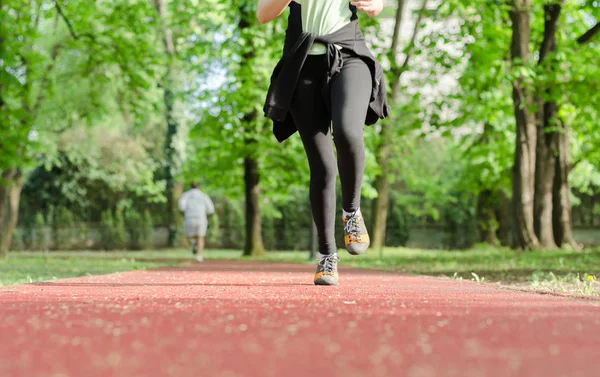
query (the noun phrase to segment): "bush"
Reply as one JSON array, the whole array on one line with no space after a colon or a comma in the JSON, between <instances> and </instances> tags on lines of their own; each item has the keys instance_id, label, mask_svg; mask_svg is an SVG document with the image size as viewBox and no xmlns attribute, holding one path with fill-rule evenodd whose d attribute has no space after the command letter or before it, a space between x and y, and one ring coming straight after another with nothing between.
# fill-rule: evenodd
<instances>
[{"instance_id":1,"label":"bush","mask_svg":"<svg viewBox=\"0 0 600 377\"><path fill-rule=\"evenodd\" d=\"M32 247L44 251L48 249L48 236L46 228L46 222L43 215L39 212L35 214L33 226L32 225L33 233L32 231L33 236Z\"/></svg>"},{"instance_id":2,"label":"bush","mask_svg":"<svg viewBox=\"0 0 600 377\"><path fill-rule=\"evenodd\" d=\"M449 205L444 209L443 216L445 236L444 244L451 249L467 249L471 247L478 241L479 237L477 226L477 220L475 212L475 202L469 193L459 193L454 196L458 199Z\"/></svg>"},{"instance_id":3,"label":"bush","mask_svg":"<svg viewBox=\"0 0 600 377\"><path fill-rule=\"evenodd\" d=\"M262 233L263 241L265 249L270 250L275 250L277 242L276 236L275 225L275 220L273 216L263 216L261 220L262 224Z\"/></svg>"},{"instance_id":4,"label":"bush","mask_svg":"<svg viewBox=\"0 0 600 377\"><path fill-rule=\"evenodd\" d=\"M124 211L120 209L116 211L114 219L114 226L113 239L114 245L116 249L122 250L127 248L127 231L125 226L125 222L123 212Z\"/></svg>"},{"instance_id":5,"label":"bush","mask_svg":"<svg viewBox=\"0 0 600 377\"><path fill-rule=\"evenodd\" d=\"M23 250L25 249L25 245L23 240L24 236L22 230L21 232L19 228L14 228L12 235L11 242L9 246L10 250Z\"/></svg>"},{"instance_id":6,"label":"bush","mask_svg":"<svg viewBox=\"0 0 600 377\"><path fill-rule=\"evenodd\" d=\"M228 199L224 198L223 203L223 215L222 217L223 231L220 243L222 247L229 248L242 248L244 244L244 235L245 231L244 218L244 212L241 202L232 201Z\"/></svg>"},{"instance_id":7,"label":"bush","mask_svg":"<svg viewBox=\"0 0 600 377\"><path fill-rule=\"evenodd\" d=\"M129 208L125 214L125 222L127 231L129 234L129 245L132 249L136 249L138 250L143 248L142 243L143 239L142 230L142 218L138 211L134 208Z\"/></svg>"},{"instance_id":8,"label":"bush","mask_svg":"<svg viewBox=\"0 0 600 377\"><path fill-rule=\"evenodd\" d=\"M59 207L54 213L53 229L54 239L54 247L57 249L71 249L74 238L74 223L73 214L65 207Z\"/></svg>"},{"instance_id":9,"label":"bush","mask_svg":"<svg viewBox=\"0 0 600 377\"><path fill-rule=\"evenodd\" d=\"M77 226L77 248L83 249L87 249L89 246L88 241L89 243L89 233L88 228L86 223L82 221L80 221Z\"/></svg>"},{"instance_id":10,"label":"bush","mask_svg":"<svg viewBox=\"0 0 600 377\"><path fill-rule=\"evenodd\" d=\"M386 230L386 246L406 246L410 237L410 217L407 210L404 206L392 202L388 212L388 216Z\"/></svg>"},{"instance_id":11,"label":"bush","mask_svg":"<svg viewBox=\"0 0 600 377\"><path fill-rule=\"evenodd\" d=\"M36 248L35 241L35 229L33 224L27 223L22 228L20 234L24 250L33 250ZM15 249L14 248L14 240L11 246L11 250ZM14 235L13 238L14 239Z\"/></svg>"},{"instance_id":12,"label":"bush","mask_svg":"<svg viewBox=\"0 0 600 377\"><path fill-rule=\"evenodd\" d=\"M219 216L216 210L208 219L208 229L206 239L206 243L212 247L217 247L220 245L220 241L219 237L220 233L219 225L220 227Z\"/></svg>"},{"instance_id":13,"label":"bush","mask_svg":"<svg viewBox=\"0 0 600 377\"><path fill-rule=\"evenodd\" d=\"M112 213L110 210L107 210L101 213L101 245L103 249L107 250L111 250L115 248L113 239L114 227L114 221Z\"/></svg>"},{"instance_id":14,"label":"bush","mask_svg":"<svg viewBox=\"0 0 600 377\"><path fill-rule=\"evenodd\" d=\"M153 244L153 240L154 226L152 217L149 210L145 210L142 219L141 228L141 232L140 247L143 249L147 249L152 248Z\"/></svg>"}]
</instances>

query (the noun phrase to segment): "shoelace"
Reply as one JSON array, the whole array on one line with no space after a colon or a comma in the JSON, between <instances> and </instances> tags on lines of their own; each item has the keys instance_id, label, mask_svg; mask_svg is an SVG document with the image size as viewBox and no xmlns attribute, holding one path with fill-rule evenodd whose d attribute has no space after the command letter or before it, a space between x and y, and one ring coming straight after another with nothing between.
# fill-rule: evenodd
<instances>
[{"instance_id":1,"label":"shoelace","mask_svg":"<svg viewBox=\"0 0 600 377\"><path fill-rule=\"evenodd\" d=\"M319 263L323 268L323 272L326 273L330 273L336 270L337 262L341 259L336 255L338 254L333 254L326 257L319 261Z\"/></svg>"},{"instance_id":2,"label":"shoelace","mask_svg":"<svg viewBox=\"0 0 600 377\"><path fill-rule=\"evenodd\" d=\"M354 212L348 217L346 222L345 225L345 231L347 235L348 233L350 240L355 240L359 238L359 232L360 230L358 221L359 217L356 212Z\"/></svg>"}]
</instances>

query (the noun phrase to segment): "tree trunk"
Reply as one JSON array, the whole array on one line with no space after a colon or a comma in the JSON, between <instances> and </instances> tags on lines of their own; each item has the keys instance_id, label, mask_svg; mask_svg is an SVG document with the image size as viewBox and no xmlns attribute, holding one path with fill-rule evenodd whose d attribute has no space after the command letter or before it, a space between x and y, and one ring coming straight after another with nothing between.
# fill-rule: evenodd
<instances>
[{"instance_id":1,"label":"tree trunk","mask_svg":"<svg viewBox=\"0 0 600 377\"><path fill-rule=\"evenodd\" d=\"M371 248L378 250L383 250L386 232L389 203L389 179L388 181L390 153L393 141L389 130L390 124L394 117L392 114L389 121L382 124L379 136L380 141L376 153L376 159L380 170L378 174L375 178L374 185L378 195L375 199L373 207L373 222L371 242ZM388 95L389 102L393 106L399 94L401 75L408 69L408 65L414 49L414 45L423 19L428 2L428 0L423 0L417 19L415 23L404 61L401 65L397 63L397 56L400 51L399 45L401 28L403 15L407 4L407 0L398 0L395 20L395 24L391 47L388 54L391 66L392 78L390 85L391 91Z\"/></svg>"},{"instance_id":2,"label":"tree trunk","mask_svg":"<svg viewBox=\"0 0 600 377\"><path fill-rule=\"evenodd\" d=\"M183 219L179 212L178 205L178 201L183 192L183 183L178 181L177 177L180 172L180 165L178 158L177 150L175 146L179 125L174 115L174 110L175 102L174 95L171 89L171 80L167 77L164 93L165 114L167 125L167 129L164 148L165 158L166 164L164 174L166 182L166 186L167 206L168 210L167 215L167 221L169 225L168 247L175 247L184 245L185 239L183 232ZM168 77L171 73L169 67Z\"/></svg>"},{"instance_id":3,"label":"tree trunk","mask_svg":"<svg viewBox=\"0 0 600 377\"><path fill-rule=\"evenodd\" d=\"M260 202L259 171L258 162L255 157L247 156L244 160L245 202L246 202L245 209L246 239L243 256L258 256L264 254L264 247L262 238ZM250 146L255 143L251 141L247 143Z\"/></svg>"},{"instance_id":4,"label":"tree trunk","mask_svg":"<svg viewBox=\"0 0 600 377\"><path fill-rule=\"evenodd\" d=\"M556 248L552 223L553 201L553 189L555 170L556 132L555 128L557 122L558 106L556 101L552 99L552 85L548 85L544 95L551 99L544 102L538 94L537 135L534 208L534 228L542 248ZM538 64L541 65L547 62L546 57L556 51L556 31L561 9L561 1L556 3L544 5L544 36L540 47ZM553 71L556 60L552 58L547 66Z\"/></svg>"},{"instance_id":5,"label":"tree trunk","mask_svg":"<svg viewBox=\"0 0 600 377\"><path fill-rule=\"evenodd\" d=\"M553 199L553 189L555 170L555 159L554 155L555 147L555 132L550 130L556 118L556 102L552 101L541 104L540 102L541 112L539 115L536 152L535 186L534 205L534 229L540 243L540 247L549 249L556 248L552 223Z\"/></svg>"},{"instance_id":6,"label":"tree trunk","mask_svg":"<svg viewBox=\"0 0 600 377\"><path fill-rule=\"evenodd\" d=\"M7 210L8 206L7 205L9 197L10 185L12 181L16 171L14 168L10 168L3 171L1 171L0 182L0 224L4 224L4 220L7 215Z\"/></svg>"},{"instance_id":7,"label":"tree trunk","mask_svg":"<svg viewBox=\"0 0 600 377\"><path fill-rule=\"evenodd\" d=\"M179 213L178 206L178 202L179 198L183 192L183 184L179 180L179 176L181 172L181 165L176 144L176 140L180 127L180 125L175 115L175 106L176 102L174 88L175 90L173 61L175 53L175 49L171 31L167 24L167 13L165 0L153 0L155 8L160 19L160 32L168 61L167 68L163 81L161 84L164 92L163 97L167 127L164 147L165 159L165 165L164 177L166 181L167 213L167 220L169 228L169 232L168 243L170 247L180 246L184 244L185 238L180 230L183 229L183 220Z\"/></svg>"},{"instance_id":8,"label":"tree trunk","mask_svg":"<svg viewBox=\"0 0 600 377\"><path fill-rule=\"evenodd\" d=\"M530 249L539 247L539 242L535 234L533 223L534 207L535 167L536 127L535 117L530 110L532 102L531 96L526 89L523 77L517 77L513 82L513 98L516 123L516 143L513 170L513 199L515 224L514 228L516 243L519 248ZM513 64L518 65L528 61L530 57L529 45L530 39L530 0L513 0L510 12L512 23L512 29L511 52Z\"/></svg>"},{"instance_id":9,"label":"tree trunk","mask_svg":"<svg viewBox=\"0 0 600 377\"><path fill-rule=\"evenodd\" d=\"M570 187L568 179L571 168L569 148L569 140L570 126L563 122L557 120L556 123L558 130L554 132L555 145L554 162L554 166L555 172L553 182L553 204L552 219L555 243L561 247L569 245L577 250L581 249L581 245L577 244L573 236L572 227L572 218L570 198ZM600 23L596 23L593 27L577 39L578 44L584 44L590 41L596 34L600 32ZM564 1L562 0L559 3L554 5L560 12L560 5ZM551 5L545 5L545 13Z\"/></svg>"},{"instance_id":10,"label":"tree trunk","mask_svg":"<svg viewBox=\"0 0 600 377\"><path fill-rule=\"evenodd\" d=\"M380 171L376 178L375 177L374 185L378 195L374 200L373 211L373 219L371 246L374 250L383 250L385 240L389 202L389 182L387 177L388 171L388 147L381 145L377 155L377 162L380 167Z\"/></svg>"},{"instance_id":11,"label":"tree trunk","mask_svg":"<svg viewBox=\"0 0 600 377\"><path fill-rule=\"evenodd\" d=\"M569 140L569 134L570 128L568 124L560 124L560 132L555 133L557 140L557 153L555 159L555 170L553 190L553 211L552 215L555 240L556 244L562 247L569 245L578 250L582 247L574 240L572 229L570 194L570 188L568 180L570 169Z\"/></svg>"},{"instance_id":12,"label":"tree trunk","mask_svg":"<svg viewBox=\"0 0 600 377\"><path fill-rule=\"evenodd\" d=\"M513 217L511 211L512 205L510 199L502 189L497 192L497 199L494 204L495 206L495 214L498 221L498 225L497 236L502 246L511 247L513 246L513 233L512 229L513 223L512 219Z\"/></svg>"},{"instance_id":13,"label":"tree trunk","mask_svg":"<svg viewBox=\"0 0 600 377\"><path fill-rule=\"evenodd\" d=\"M258 141L255 135L261 132L261 128L258 122L258 113L255 107L250 107L245 113L242 119L242 124L244 135L245 152L244 163L245 198L245 242L243 256L258 256L264 254L264 245L262 237L262 229L260 203L259 164L256 152L258 145ZM239 9L240 19L238 25L240 32L240 39L245 41L241 51L240 68L243 70L256 65L257 46L253 43L254 39L252 27L257 24L256 15L248 5L241 1ZM256 84L255 78L239 75L237 77L242 86L249 87Z\"/></svg>"},{"instance_id":14,"label":"tree trunk","mask_svg":"<svg viewBox=\"0 0 600 377\"><path fill-rule=\"evenodd\" d=\"M8 252L12 241L12 237L18 221L18 212L20 199L20 195L23 184L23 177L20 169L14 168L5 171L2 175L3 185L0 189L0 257L5 256Z\"/></svg>"},{"instance_id":15,"label":"tree trunk","mask_svg":"<svg viewBox=\"0 0 600 377\"><path fill-rule=\"evenodd\" d=\"M481 191L478 196L477 205L477 223L480 237L480 241L493 245L498 245L498 239L496 235L496 231L498 228L498 223L496 219L495 209L494 203L496 199L495 194L492 190L487 189Z\"/></svg>"}]
</instances>

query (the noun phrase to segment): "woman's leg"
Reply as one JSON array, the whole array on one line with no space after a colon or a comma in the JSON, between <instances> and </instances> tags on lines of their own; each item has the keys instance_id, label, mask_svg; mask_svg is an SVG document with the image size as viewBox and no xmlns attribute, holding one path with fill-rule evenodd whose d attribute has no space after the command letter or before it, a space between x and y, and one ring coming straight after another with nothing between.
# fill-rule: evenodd
<instances>
[{"instance_id":1,"label":"woman's leg","mask_svg":"<svg viewBox=\"0 0 600 377\"><path fill-rule=\"evenodd\" d=\"M332 139L329 131L330 121L327 109L321 94L321 90L326 67L324 56L308 56L295 90L294 98L291 105L291 114L297 127L305 149L310 169L310 198L313 217L317 229L319 245L319 252L324 255L330 255L336 253L336 247L334 233L336 201L335 191L336 165Z\"/></svg>"},{"instance_id":2,"label":"woman's leg","mask_svg":"<svg viewBox=\"0 0 600 377\"><path fill-rule=\"evenodd\" d=\"M351 214L360 208L361 189L365 162L364 137L364 123L370 99L372 87L372 81L370 71L367 65L359 57L346 57L342 70L333 80L331 86L331 112L333 124L333 133L337 154L342 193L342 209Z\"/></svg>"},{"instance_id":3,"label":"woman's leg","mask_svg":"<svg viewBox=\"0 0 600 377\"><path fill-rule=\"evenodd\" d=\"M331 84L331 110L333 125L333 132L338 158L338 163L342 192L342 201L344 229L344 239L346 248L349 253L355 255L361 254L366 251L370 244L368 232L360 208L361 189L365 162L364 139L364 124L372 89L372 81L370 71L367 66L360 58L347 56L341 71Z\"/></svg>"}]
</instances>

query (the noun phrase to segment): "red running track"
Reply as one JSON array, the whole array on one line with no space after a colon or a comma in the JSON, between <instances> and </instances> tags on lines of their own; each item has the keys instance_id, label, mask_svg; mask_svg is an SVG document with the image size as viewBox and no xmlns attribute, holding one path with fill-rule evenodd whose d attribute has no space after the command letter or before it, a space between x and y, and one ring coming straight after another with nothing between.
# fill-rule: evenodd
<instances>
[{"instance_id":1,"label":"red running track","mask_svg":"<svg viewBox=\"0 0 600 377\"><path fill-rule=\"evenodd\" d=\"M159 376L196 377L276 376L281 377L329 376L460 377L540 376L589 377L600 376L600 306L598 301L525 293L488 284L341 268L341 287L317 287L311 284L313 266L238 262L210 262L173 269L138 271L0 288L0 377L91 377L102 376L151 377Z\"/></svg>"}]
</instances>

